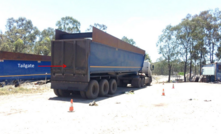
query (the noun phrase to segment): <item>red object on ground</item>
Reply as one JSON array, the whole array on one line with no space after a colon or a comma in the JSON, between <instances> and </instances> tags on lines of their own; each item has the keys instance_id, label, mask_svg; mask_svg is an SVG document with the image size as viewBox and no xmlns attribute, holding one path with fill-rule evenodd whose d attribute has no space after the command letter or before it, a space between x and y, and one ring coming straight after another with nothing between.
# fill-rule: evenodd
<instances>
[{"instance_id":1,"label":"red object on ground","mask_svg":"<svg viewBox=\"0 0 221 134\"><path fill-rule=\"evenodd\" d=\"M73 112L74 110L73 103L73 99L71 99L71 105L69 109L69 112Z\"/></svg>"},{"instance_id":2,"label":"red object on ground","mask_svg":"<svg viewBox=\"0 0 221 134\"><path fill-rule=\"evenodd\" d=\"M163 90L162 96L165 96L164 89Z\"/></svg>"}]
</instances>

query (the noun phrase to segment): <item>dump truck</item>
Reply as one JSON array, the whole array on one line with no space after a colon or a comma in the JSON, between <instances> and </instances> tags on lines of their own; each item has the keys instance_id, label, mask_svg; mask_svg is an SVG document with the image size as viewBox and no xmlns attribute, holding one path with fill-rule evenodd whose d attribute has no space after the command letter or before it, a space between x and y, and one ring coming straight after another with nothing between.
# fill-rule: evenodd
<instances>
[{"instance_id":1,"label":"dump truck","mask_svg":"<svg viewBox=\"0 0 221 134\"><path fill-rule=\"evenodd\" d=\"M94 99L100 96L107 96L108 94L112 95L116 93L118 87L125 87L129 84L134 87L139 88L143 87L146 85L150 85L152 81L152 75L151 70L155 67L145 60L145 51L135 46L129 44L105 32L93 27L92 32L84 33L69 33L58 30L55 31L55 40L51 41L52 46L51 50L52 56L51 62L52 66L63 65L67 67L51 67L51 87L54 91L54 93L58 96L64 97L68 96L72 93L79 91L81 96L88 99Z\"/></svg>"}]
</instances>

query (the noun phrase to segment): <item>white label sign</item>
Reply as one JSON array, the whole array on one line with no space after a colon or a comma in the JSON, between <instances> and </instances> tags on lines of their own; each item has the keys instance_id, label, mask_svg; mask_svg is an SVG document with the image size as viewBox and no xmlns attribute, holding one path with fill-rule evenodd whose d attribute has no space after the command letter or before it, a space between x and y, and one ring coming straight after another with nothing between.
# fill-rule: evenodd
<instances>
[{"instance_id":1,"label":"white label sign","mask_svg":"<svg viewBox=\"0 0 221 134\"><path fill-rule=\"evenodd\" d=\"M18 68L26 68L24 69L30 68L34 68L34 64L28 64L22 63L18 63Z\"/></svg>"}]
</instances>

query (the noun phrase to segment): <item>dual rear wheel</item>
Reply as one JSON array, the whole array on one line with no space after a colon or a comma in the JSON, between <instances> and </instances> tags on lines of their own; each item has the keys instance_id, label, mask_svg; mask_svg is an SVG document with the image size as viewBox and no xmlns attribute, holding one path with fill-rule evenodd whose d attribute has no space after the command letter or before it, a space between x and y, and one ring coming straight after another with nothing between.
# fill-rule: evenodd
<instances>
[{"instance_id":1,"label":"dual rear wheel","mask_svg":"<svg viewBox=\"0 0 221 134\"><path fill-rule=\"evenodd\" d=\"M99 96L103 97L108 95L109 94L114 94L117 90L117 83L115 79L112 79L108 81L109 80L104 79L102 80L98 83L98 82L99 81L95 80L90 81L89 85L88 86L88 90L86 92L82 91L80 93L83 98L94 99L98 97Z\"/></svg>"},{"instance_id":2,"label":"dual rear wheel","mask_svg":"<svg viewBox=\"0 0 221 134\"><path fill-rule=\"evenodd\" d=\"M145 85L145 78L134 78L132 81L132 86L138 88L144 87Z\"/></svg>"}]
</instances>

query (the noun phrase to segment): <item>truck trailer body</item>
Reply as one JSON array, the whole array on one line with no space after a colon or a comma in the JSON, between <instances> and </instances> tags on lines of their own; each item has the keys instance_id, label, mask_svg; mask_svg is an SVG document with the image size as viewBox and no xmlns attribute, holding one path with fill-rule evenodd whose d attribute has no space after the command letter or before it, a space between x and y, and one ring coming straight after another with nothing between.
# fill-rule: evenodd
<instances>
[{"instance_id":1,"label":"truck trailer body","mask_svg":"<svg viewBox=\"0 0 221 134\"><path fill-rule=\"evenodd\" d=\"M202 69L202 75L206 77L207 78L209 82L220 81L221 81L221 63L214 63L212 64L208 64L203 66Z\"/></svg>"},{"instance_id":2,"label":"truck trailer body","mask_svg":"<svg viewBox=\"0 0 221 134\"><path fill-rule=\"evenodd\" d=\"M138 48L120 40L106 33L95 28L93 28L93 33L87 33L71 34L56 30L56 37L55 41L52 41L52 65L61 65L65 64L67 66L65 68L57 67L51 68L51 88L54 89L55 94L59 96L68 96L73 91L80 91L82 97L92 99L96 98L98 96L104 96L108 94L113 94L117 91L117 86L127 86L127 84L131 84L136 87L140 87L144 85L146 80L146 84L151 83L151 75L150 66L149 62L144 62L145 55L145 51ZM146 67L142 68L145 63Z\"/></svg>"},{"instance_id":3,"label":"truck trailer body","mask_svg":"<svg viewBox=\"0 0 221 134\"><path fill-rule=\"evenodd\" d=\"M51 72L50 68L41 68L37 66L41 65L51 65L51 57L49 56L43 56L30 54L16 53L12 52L8 52L0 51L0 82L7 82L23 80L41 80L46 79L44 78L50 79L50 72Z\"/></svg>"}]
</instances>

